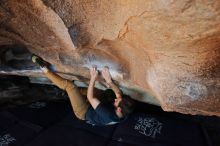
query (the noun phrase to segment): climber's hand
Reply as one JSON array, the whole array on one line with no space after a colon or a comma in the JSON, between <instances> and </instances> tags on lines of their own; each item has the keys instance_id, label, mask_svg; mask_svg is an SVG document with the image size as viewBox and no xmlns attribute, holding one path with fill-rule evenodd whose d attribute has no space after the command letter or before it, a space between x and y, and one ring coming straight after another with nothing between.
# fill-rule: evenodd
<instances>
[{"instance_id":1,"label":"climber's hand","mask_svg":"<svg viewBox=\"0 0 220 146\"><path fill-rule=\"evenodd\" d=\"M112 81L110 73L108 67L104 67L102 71L101 72L102 76L108 84L112 83Z\"/></svg>"},{"instance_id":2,"label":"climber's hand","mask_svg":"<svg viewBox=\"0 0 220 146\"><path fill-rule=\"evenodd\" d=\"M98 71L97 71L96 67L92 67L91 69L90 67L90 72L91 80L95 81L96 80L98 75Z\"/></svg>"}]
</instances>

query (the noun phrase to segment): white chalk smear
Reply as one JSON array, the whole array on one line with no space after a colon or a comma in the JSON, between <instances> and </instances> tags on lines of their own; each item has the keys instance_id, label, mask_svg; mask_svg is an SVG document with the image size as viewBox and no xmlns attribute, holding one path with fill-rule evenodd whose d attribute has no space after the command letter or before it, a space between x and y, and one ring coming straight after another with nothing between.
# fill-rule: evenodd
<instances>
[{"instance_id":1,"label":"white chalk smear","mask_svg":"<svg viewBox=\"0 0 220 146\"><path fill-rule=\"evenodd\" d=\"M121 79L123 78L123 74L118 72L117 70L118 66L106 61L91 61L87 63L82 66L88 68L93 68L91 67L96 66L98 71L101 71L106 65L109 69L109 71L113 79L114 78L121 78Z\"/></svg>"},{"instance_id":2,"label":"white chalk smear","mask_svg":"<svg viewBox=\"0 0 220 146\"><path fill-rule=\"evenodd\" d=\"M189 97L193 100L198 100L196 99L201 98L207 96L208 91L207 90L206 86L202 84L195 82L180 82L177 87L178 90L185 95Z\"/></svg>"}]
</instances>

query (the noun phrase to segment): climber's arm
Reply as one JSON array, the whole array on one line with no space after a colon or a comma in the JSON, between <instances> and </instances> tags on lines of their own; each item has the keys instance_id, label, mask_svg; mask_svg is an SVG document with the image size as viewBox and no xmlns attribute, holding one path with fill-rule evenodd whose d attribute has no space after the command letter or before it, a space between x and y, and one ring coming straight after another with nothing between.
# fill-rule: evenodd
<instances>
[{"instance_id":1,"label":"climber's arm","mask_svg":"<svg viewBox=\"0 0 220 146\"><path fill-rule=\"evenodd\" d=\"M118 86L112 81L108 82L107 83L114 92L117 98L121 98L122 97L122 93Z\"/></svg>"},{"instance_id":2,"label":"climber's arm","mask_svg":"<svg viewBox=\"0 0 220 146\"><path fill-rule=\"evenodd\" d=\"M91 77L89 85L87 92L87 98L91 105L92 105L93 109L97 109L96 108L100 103L100 101L96 98L95 98L93 93L96 79L98 74L97 70L95 68L91 68L93 69L90 69L90 73Z\"/></svg>"},{"instance_id":3,"label":"climber's arm","mask_svg":"<svg viewBox=\"0 0 220 146\"><path fill-rule=\"evenodd\" d=\"M114 92L117 98L121 98L122 97L122 93L118 86L113 82L109 71L108 67L106 67L101 71L103 72L101 72L103 77L107 83Z\"/></svg>"}]
</instances>

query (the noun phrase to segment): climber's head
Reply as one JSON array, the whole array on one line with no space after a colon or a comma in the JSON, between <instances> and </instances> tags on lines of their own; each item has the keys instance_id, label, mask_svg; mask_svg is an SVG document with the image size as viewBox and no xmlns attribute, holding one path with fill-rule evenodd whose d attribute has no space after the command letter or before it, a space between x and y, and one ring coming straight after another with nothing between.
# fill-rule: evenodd
<instances>
[{"instance_id":1,"label":"climber's head","mask_svg":"<svg viewBox=\"0 0 220 146\"><path fill-rule=\"evenodd\" d=\"M135 101L128 96L126 95L122 95L122 97L119 97L115 98L114 104L115 110L116 113L119 118L121 118L125 117L131 113L132 113L135 107Z\"/></svg>"},{"instance_id":2,"label":"climber's head","mask_svg":"<svg viewBox=\"0 0 220 146\"><path fill-rule=\"evenodd\" d=\"M100 98L104 100L102 102L114 103L113 104L115 108L115 111L118 117L121 118L125 117L132 112L133 112L133 111L135 107L135 103L136 103L132 98L127 95L124 94L116 96L114 92L112 91L114 90L108 89L103 92L102 97L106 97L104 98Z\"/></svg>"}]
</instances>

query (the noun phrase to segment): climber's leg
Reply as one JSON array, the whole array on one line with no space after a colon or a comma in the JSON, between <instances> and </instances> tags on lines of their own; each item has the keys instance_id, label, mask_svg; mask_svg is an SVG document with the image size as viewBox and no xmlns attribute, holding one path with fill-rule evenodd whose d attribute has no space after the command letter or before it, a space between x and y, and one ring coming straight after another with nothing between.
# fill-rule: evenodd
<instances>
[{"instance_id":1,"label":"climber's leg","mask_svg":"<svg viewBox=\"0 0 220 146\"><path fill-rule=\"evenodd\" d=\"M88 109L89 105L89 104L86 100L86 98L81 95L77 87L69 80L63 78L56 74L52 72L45 66L44 67L45 62L44 60L37 56L35 56L35 58L32 57L33 62L39 65L40 65L42 70L49 79L56 85L60 88L66 91L70 99L71 104L74 112L77 118L84 120L85 119L85 115Z\"/></svg>"},{"instance_id":2,"label":"climber's leg","mask_svg":"<svg viewBox=\"0 0 220 146\"><path fill-rule=\"evenodd\" d=\"M85 119L85 115L88 109L89 105L89 103L87 102L85 97L81 95L81 94L76 86L69 80L64 79L58 75L54 73L50 72L52 71L48 71L44 73L52 82L60 88L66 91L70 99L71 104L74 112L77 118L84 120Z\"/></svg>"}]
</instances>

